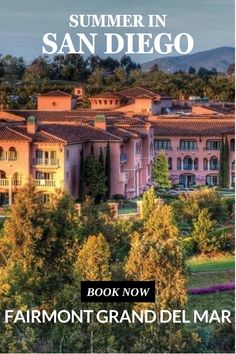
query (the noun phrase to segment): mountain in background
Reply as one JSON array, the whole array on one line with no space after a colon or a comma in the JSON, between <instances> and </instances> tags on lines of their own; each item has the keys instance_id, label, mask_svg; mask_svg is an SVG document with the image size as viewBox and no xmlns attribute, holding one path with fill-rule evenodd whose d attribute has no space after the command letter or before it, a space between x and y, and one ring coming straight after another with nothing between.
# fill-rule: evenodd
<instances>
[{"instance_id":1,"label":"mountain in background","mask_svg":"<svg viewBox=\"0 0 236 354\"><path fill-rule=\"evenodd\" d=\"M220 47L213 49L209 50L200 52L193 54L160 58L145 63L141 65L142 70L145 72L149 71L154 65L158 64L160 70L172 73L181 70L185 72L189 70L189 67L194 67L197 71L201 66L209 70L215 68L219 72L226 72L230 64L234 63L235 59L234 57L235 49L231 47Z\"/></svg>"}]
</instances>

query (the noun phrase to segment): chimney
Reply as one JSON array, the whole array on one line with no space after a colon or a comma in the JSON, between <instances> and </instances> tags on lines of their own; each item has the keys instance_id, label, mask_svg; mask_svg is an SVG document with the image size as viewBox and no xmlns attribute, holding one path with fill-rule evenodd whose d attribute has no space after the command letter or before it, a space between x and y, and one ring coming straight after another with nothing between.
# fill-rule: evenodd
<instances>
[{"instance_id":1,"label":"chimney","mask_svg":"<svg viewBox=\"0 0 236 354\"><path fill-rule=\"evenodd\" d=\"M31 134L35 134L37 130L37 124L36 117L32 116L31 116L27 118L27 133Z\"/></svg>"},{"instance_id":2,"label":"chimney","mask_svg":"<svg viewBox=\"0 0 236 354\"><path fill-rule=\"evenodd\" d=\"M98 115L95 117L94 126L96 128L97 128L101 129L106 130L106 119L104 115Z\"/></svg>"},{"instance_id":3,"label":"chimney","mask_svg":"<svg viewBox=\"0 0 236 354\"><path fill-rule=\"evenodd\" d=\"M83 86L75 86L74 89L74 95L78 96L79 97L83 97L85 93L84 90Z\"/></svg>"}]
</instances>

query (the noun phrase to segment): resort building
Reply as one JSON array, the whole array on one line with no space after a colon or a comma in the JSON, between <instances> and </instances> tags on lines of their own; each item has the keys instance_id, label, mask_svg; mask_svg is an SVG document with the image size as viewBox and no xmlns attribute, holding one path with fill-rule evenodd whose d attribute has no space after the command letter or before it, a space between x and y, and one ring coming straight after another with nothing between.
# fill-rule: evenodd
<instances>
[{"instance_id":1,"label":"resort building","mask_svg":"<svg viewBox=\"0 0 236 354\"><path fill-rule=\"evenodd\" d=\"M153 124L155 139L154 144L155 154L158 155L160 151L165 152L168 159L170 175L173 183L188 187L195 185L204 185L213 186L218 185L219 181L220 153L222 137L227 138L229 145L229 174L230 178L229 185L234 187L235 183L235 147L234 124L234 117L214 118L208 118L200 116L198 118L194 116L194 118L189 117L187 118L180 117L170 118L160 118Z\"/></svg>"},{"instance_id":2,"label":"resort building","mask_svg":"<svg viewBox=\"0 0 236 354\"><path fill-rule=\"evenodd\" d=\"M168 160L171 179L173 183L188 187L194 185L217 185L219 181L220 152L222 137L227 138L230 148L229 157L230 187L235 185L235 160L234 117L227 115L199 115L177 116L159 115L161 111L171 105L171 98L160 96L141 88L128 89L116 94L110 93L90 98L91 109L73 109L76 105L76 97L80 99L84 94L83 88L78 86L75 90L73 95L58 91L53 91L38 96L38 110L16 110L0 111L0 204L11 204L18 189L31 178L35 180L36 187L43 192L45 200L60 189L66 188L75 199L79 198L80 164L80 153L83 148L85 159L89 154L92 143L95 154L98 158L101 148L105 157L108 141L110 145L111 161L111 197L116 194L122 194L129 198L138 196L151 184L151 168L154 156L164 151Z\"/></svg>"}]
</instances>

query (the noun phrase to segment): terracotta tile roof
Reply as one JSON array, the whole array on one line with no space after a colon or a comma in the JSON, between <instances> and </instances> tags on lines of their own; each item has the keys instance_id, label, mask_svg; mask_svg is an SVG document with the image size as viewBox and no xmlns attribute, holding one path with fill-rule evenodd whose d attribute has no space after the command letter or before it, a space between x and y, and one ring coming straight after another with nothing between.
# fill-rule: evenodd
<instances>
[{"instance_id":1,"label":"terracotta tile roof","mask_svg":"<svg viewBox=\"0 0 236 354\"><path fill-rule=\"evenodd\" d=\"M51 124L41 125L40 129L48 134L52 135L61 139L69 143L77 142L90 141L121 141L120 137L119 137L108 132L101 130L103 129L98 129L88 125L82 124L75 125Z\"/></svg>"},{"instance_id":2,"label":"terracotta tile roof","mask_svg":"<svg viewBox=\"0 0 236 354\"><path fill-rule=\"evenodd\" d=\"M40 126L35 134L29 134L27 131L27 130L26 126L17 126L19 127L14 127L14 131L29 137L31 141L35 142L46 143L57 143L55 144L61 143L65 143L66 141L56 136L51 135L47 134L47 132L41 130Z\"/></svg>"},{"instance_id":3,"label":"terracotta tile roof","mask_svg":"<svg viewBox=\"0 0 236 354\"><path fill-rule=\"evenodd\" d=\"M144 133L138 132L134 130L121 128L114 126L108 126L107 129L108 132L115 135L120 137L125 140L127 140L131 138L137 138L147 136Z\"/></svg>"},{"instance_id":4,"label":"terracotta tile roof","mask_svg":"<svg viewBox=\"0 0 236 354\"><path fill-rule=\"evenodd\" d=\"M39 96L52 97L56 96L54 97L78 97L76 96L60 90L53 90L51 91L39 94L37 95Z\"/></svg>"},{"instance_id":5,"label":"terracotta tile roof","mask_svg":"<svg viewBox=\"0 0 236 354\"><path fill-rule=\"evenodd\" d=\"M169 119L158 120L157 122L153 123L154 131L155 136L193 136L197 135L208 136L220 136L224 133L234 134L234 120L213 120L201 119L197 120L197 119L190 118L188 119Z\"/></svg>"},{"instance_id":6,"label":"terracotta tile roof","mask_svg":"<svg viewBox=\"0 0 236 354\"><path fill-rule=\"evenodd\" d=\"M122 95L126 96L130 98L134 98L149 97L153 99L162 98L162 97L166 99L168 98L171 99L171 97L165 94L157 94L149 90L145 89L141 87L133 87L135 88L131 88L119 91L118 93Z\"/></svg>"},{"instance_id":7,"label":"terracotta tile roof","mask_svg":"<svg viewBox=\"0 0 236 354\"><path fill-rule=\"evenodd\" d=\"M5 127L0 127L0 142L4 140L21 141L31 141L31 138L23 133L17 131L13 128Z\"/></svg>"}]
</instances>

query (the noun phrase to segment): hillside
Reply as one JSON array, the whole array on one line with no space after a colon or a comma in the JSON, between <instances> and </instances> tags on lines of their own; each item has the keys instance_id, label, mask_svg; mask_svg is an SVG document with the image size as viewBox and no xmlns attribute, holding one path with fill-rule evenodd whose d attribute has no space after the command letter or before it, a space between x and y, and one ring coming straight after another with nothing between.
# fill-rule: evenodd
<instances>
[{"instance_id":1,"label":"hillside","mask_svg":"<svg viewBox=\"0 0 236 354\"><path fill-rule=\"evenodd\" d=\"M210 71L213 67L219 72L225 72L230 64L234 63L234 53L235 49L231 47L221 47L217 48L192 54L172 57L168 57L160 58L145 63L141 65L142 71L148 71L154 66L152 65L158 64L159 68L163 71L168 72L173 72L181 70L184 71L188 71L190 66L194 67L197 71L200 67L204 67Z\"/></svg>"}]
</instances>

